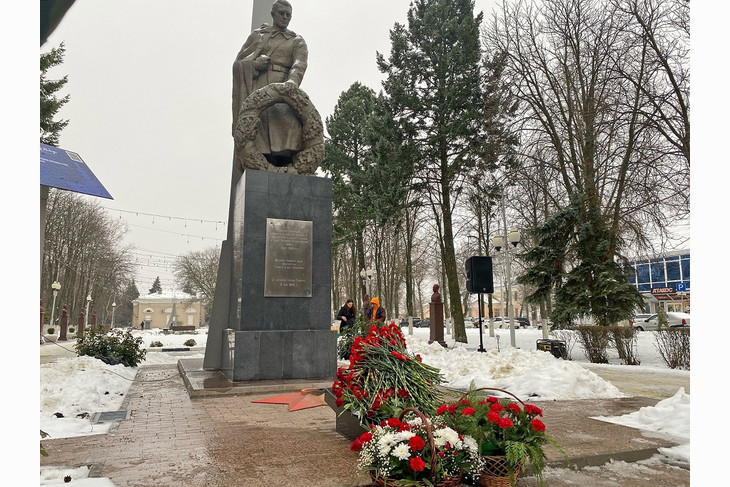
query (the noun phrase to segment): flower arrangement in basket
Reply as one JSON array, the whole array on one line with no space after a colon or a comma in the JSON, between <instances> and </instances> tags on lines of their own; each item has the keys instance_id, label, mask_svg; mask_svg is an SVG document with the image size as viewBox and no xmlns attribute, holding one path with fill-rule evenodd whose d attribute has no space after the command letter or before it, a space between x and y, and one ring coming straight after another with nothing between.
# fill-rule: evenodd
<instances>
[{"instance_id":1,"label":"flower arrangement in basket","mask_svg":"<svg viewBox=\"0 0 730 487\"><path fill-rule=\"evenodd\" d=\"M358 469L369 472L375 486L423 486L454 487L460 485L465 473L474 477L478 476L482 468L482 460L478 452L478 444L472 437L460 434L444 424L441 418L435 417L432 422L416 408L406 408L398 418L390 418L377 425L372 425L370 432L364 433L352 443L351 449L359 452ZM410 415L411 419L403 419Z\"/></svg>"},{"instance_id":2,"label":"flower arrangement in basket","mask_svg":"<svg viewBox=\"0 0 730 487\"><path fill-rule=\"evenodd\" d=\"M366 429L371 425L396 416L407 407L415 407L427 414L433 414L441 400L440 393L436 386L443 381L439 370L422 362L420 356L411 354L406 348L406 342L398 326L393 322L379 327L373 324L365 337L355 337L351 350L349 368L338 368L337 377L332 386L337 406L351 412Z\"/></svg>"},{"instance_id":3,"label":"flower arrangement in basket","mask_svg":"<svg viewBox=\"0 0 730 487\"><path fill-rule=\"evenodd\" d=\"M446 425L476 439L479 445L479 450L485 462L483 474L479 478L479 485L483 487L502 487L513 486L523 466L529 460L541 486L543 485L542 471L545 465L546 456L543 449L544 445L549 444L562 451L556 442L547 434L545 425L540 418L544 415L540 408L531 404L526 404L511 393L500 389L488 388L475 389L473 383L468 391L458 402L441 405L437 410L437 414L442 417ZM498 391L512 396L515 400L479 394L483 390Z\"/></svg>"}]
</instances>

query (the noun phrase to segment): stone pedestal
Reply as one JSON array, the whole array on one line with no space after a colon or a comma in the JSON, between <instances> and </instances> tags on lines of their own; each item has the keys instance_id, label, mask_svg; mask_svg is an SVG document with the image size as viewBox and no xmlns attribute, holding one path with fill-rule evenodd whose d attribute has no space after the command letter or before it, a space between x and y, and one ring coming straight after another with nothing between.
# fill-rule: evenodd
<instances>
[{"instance_id":1,"label":"stone pedestal","mask_svg":"<svg viewBox=\"0 0 730 487\"><path fill-rule=\"evenodd\" d=\"M311 378L334 378L336 370L336 332L331 330L330 302L331 286L332 191L331 180L325 178L245 169L235 189L232 205L230 288L230 301L228 305L228 324L222 335L221 369L232 381ZM296 233L303 227L309 232ZM220 332L211 328L210 333Z\"/></svg>"},{"instance_id":2,"label":"stone pedestal","mask_svg":"<svg viewBox=\"0 0 730 487\"><path fill-rule=\"evenodd\" d=\"M430 333L429 344L437 342L444 347L447 347L444 338L444 325L443 304L441 296L439 292L439 285L435 284L433 287L433 292L430 304Z\"/></svg>"}]
</instances>

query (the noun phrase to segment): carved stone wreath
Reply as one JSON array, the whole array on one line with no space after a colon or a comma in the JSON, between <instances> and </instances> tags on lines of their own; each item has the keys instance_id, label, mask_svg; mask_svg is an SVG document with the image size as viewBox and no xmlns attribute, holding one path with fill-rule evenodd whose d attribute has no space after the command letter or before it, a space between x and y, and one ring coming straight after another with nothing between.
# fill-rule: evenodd
<instances>
[{"instance_id":1,"label":"carved stone wreath","mask_svg":"<svg viewBox=\"0 0 730 487\"><path fill-rule=\"evenodd\" d=\"M324 157L324 149L323 126L321 117L306 93L293 83L273 83L255 91L242 103L234 132L234 138L237 162L241 170L248 168L273 172L292 173L304 175L313 175ZM277 166L270 163L255 147L255 139L257 134L259 118L262 111L276 103L286 103L297 112L302 123L303 148L295 153L291 164L286 166Z\"/></svg>"}]
</instances>

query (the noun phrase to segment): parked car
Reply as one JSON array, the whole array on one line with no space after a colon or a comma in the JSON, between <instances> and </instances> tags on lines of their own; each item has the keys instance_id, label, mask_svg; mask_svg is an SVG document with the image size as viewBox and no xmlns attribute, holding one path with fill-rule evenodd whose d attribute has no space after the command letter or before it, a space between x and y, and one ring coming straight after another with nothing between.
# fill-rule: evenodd
<instances>
[{"instance_id":1,"label":"parked car","mask_svg":"<svg viewBox=\"0 0 730 487\"><path fill-rule=\"evenodd\" d=\"M666 312L669 327L690 327L690 315L686 313L674 312ZM656 331L658 328L658 314L653 314L648 318L641 322L634 323L635 330L642 331Z\"/></svg>"},{"instance_id":2,"label":"parked car","mask_svg":"<svg viewBox=\"0 0 730 487\"><path fill-rule=\"evenodd\" d=\"M425 325L423 324L422 324L424 320L422 319L417 317L413 317L413 326L416 327L428 327L429 325L429 320L427 319L424 321L426 321ZM400 326L403 327L407 327L408 325L408 318L403 318L400 322Z\"/></svg>"},{"instance_id":3,"label":"parked car","mask_svg":"<svg viewBox=\"0 0 730 487\"><path fill-rule=\"evenodd\" d=\"M515 317L514 319L520 328L527 328L531 327L531 324L528 318L524 317Z\"/></svg>"},{"instance_id":4,"label":"parked car","mask_svg":"<svg viewBox=\"0 0 730 487\"><path fill-rule=\"evenodd\" d=\"M502 317L494 317L494 325L499 328L509 328L510 319ZM531 326L529 320L529 319L521 317L514 317L518 328L527 328ZM485 327L488 327L489 322L489 318L484 317L483 322ZM479 321L478 319L473 322L473 326L477 328L479 327Z\"/></svg>"},{"instance_id":5,"label":"parked car","mask_svg":"<svg viewBox=\"0 0 730 487\"><path fill-rule=\"evenodd\" d=\"M651 314L637 314L629 320L630 324L634 326L635 326L639 323L644 322L644 321L652 316Z\"/></svg>"}]
</instances>

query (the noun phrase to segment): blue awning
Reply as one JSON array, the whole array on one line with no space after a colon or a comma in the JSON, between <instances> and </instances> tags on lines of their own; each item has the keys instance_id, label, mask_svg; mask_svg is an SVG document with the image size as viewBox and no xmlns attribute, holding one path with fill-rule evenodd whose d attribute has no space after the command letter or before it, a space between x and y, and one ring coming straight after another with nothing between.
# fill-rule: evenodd
<instances>
[{"instance_id":1,"label":"blue awning","mask_svg":"<svg viewBox=\"0 0 730 487\"><path fill-rule=\"evenodd\" d=\"M46 186L109 199L114 199L86 164L78 153L40 143L40 184Z\"/></svg>"}]
</instances>

